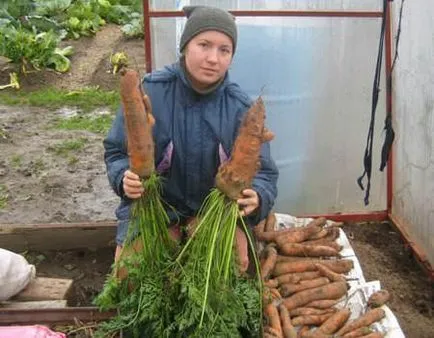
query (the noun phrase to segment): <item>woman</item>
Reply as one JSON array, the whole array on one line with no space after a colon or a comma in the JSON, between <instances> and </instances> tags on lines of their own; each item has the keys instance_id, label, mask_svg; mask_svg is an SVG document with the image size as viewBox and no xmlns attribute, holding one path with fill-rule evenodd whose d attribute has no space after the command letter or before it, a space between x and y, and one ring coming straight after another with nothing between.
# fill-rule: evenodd
<instances>
[{"instance_id":1,"label":"woman","mask_svg":"<svg viewBox=\"0 0 434 338\"><path fill-rule=\"evenodd\" d=\"M153 130L155 145L155 159L158 172L165 177L162 198L177 210L167 210L171 221L170 230L172 234L179 233L179 224L184 225L195 215L214 184L214 179L220 163L226 159L231 152L243 114L247 111L252 102L239 86L229 80L228 73L237 44L237 30L234 19L228 12L212 7L184 7L187 19L180 43L181 58L178 62L146 76L143 81L143 86L150 98L156 123ZM139 177L128 169L128 158L125 140L123 114L119 112L107 137L104 141L106 165L110 184L114 190L121 198L121 202L116 211L118 225L116 241L118 245L115 259L119 258L120 251L127 232L130 202L144 193ZM271 158L269 144L264 144L261 153L261 167L253 182L252 189L244 189L242 198L237 201L240 206L241 213L251 225L256 224L268 214L272 207L277 194L276 182L278 177L278 172L274 162ZM248 247L245 234L238 228L236 238L240 267L243 272L248 267Z\"/></svg>"}]
</instances>

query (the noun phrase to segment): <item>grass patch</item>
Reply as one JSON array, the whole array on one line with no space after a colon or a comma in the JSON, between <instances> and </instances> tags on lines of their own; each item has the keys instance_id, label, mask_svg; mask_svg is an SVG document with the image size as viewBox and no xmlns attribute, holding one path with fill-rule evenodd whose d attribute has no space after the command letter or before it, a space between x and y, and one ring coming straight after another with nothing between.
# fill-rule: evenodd
<instances>
[{"instance_id":1,"label":"grass patch","mask_svg":"<svg viewBox=\"0 0 434 338\"><path fill-rule=\"evenodd\" d=\"M81 138L77 140L67 140L57 144L48 148L48 150L52 151L57 155L65 157L68 157L70 152L75 152L80 150L84 148L85 144L89 141L85 138Z\"/></svg>"},{"instance_id":2,"label":"grass patch","mask_svg":"<svg viewBox=\"0 0 434 338\"><path fill-rule=\"evenodd\" d=\"M6 207L8 198L7 190L6 186L1 184L0 187L0 209L4 209Z\"/></svg>"},{"instance_id":3,"label":"grass patch","mask_svg":"<svg viewBox=\"0 0 434 338\"><path fill-rule=\"evenodd\" d=\"M11 166L15 169L21 168L22 162L23 157L20 155L13 155L10 160Z\"/></svg>"},{"instance_id":4,"label":"grass patch","mask_svg":"<svg viewBox=\"0 0 434 338\"><path fill-rule=\"evenodd\" d=\"M89 131L95 133L106 134L110 128L114 117L113 115L100 115L96 116L82 115L78 115L70 118L65 118L57 120L54 124L53 128L57 129L70 130L84 130Z\"/></svg>"},{"instance_id":5,"label":"grass patch","mask_svg":"<svg viewBox=\"0 0 434 338\"><path fill-rule=\"evenodd\" d=\"M72 106L77 107L85 112L104 106L108 107L112 111L116 111L120 103L120 97L118 92L114 91L108 91L102 90L96 87L88 87L80 90L70 91L53 88L49 88L28 92L21 91L15 92L0 93L0 101L6 105L25 105L52 108L58 108L66 106Z\"/></svg>"}]
</instances>

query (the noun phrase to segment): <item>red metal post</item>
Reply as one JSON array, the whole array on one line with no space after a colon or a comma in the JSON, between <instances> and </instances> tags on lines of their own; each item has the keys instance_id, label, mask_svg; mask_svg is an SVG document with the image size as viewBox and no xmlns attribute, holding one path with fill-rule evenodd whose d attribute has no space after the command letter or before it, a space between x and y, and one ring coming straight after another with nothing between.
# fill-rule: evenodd
<instances>
[{"instance_id":1,"label":"red metal post","mask_svg":"<svg viewBox=\"0 0 434 338\"><path fill-rule=\"evenodd\" d=\"M379 222L388 220L388 216L387 209L383 211L364 212L356 213L349 213L323 214L303 215L297 216L303 218L313 218L324 217L329 220L332 220L338 222L360 222L375 221Z\"/></svg>"},{"instance_id":2,"label":"red metal post","mask_svg":"<svg viewBox=\"0 0 434 338\"><path fill-rule=\"evenodd\" d=\"M412 236L408 233L409 225L402 219L395 215L389 214L389 217L391 221L398 230L402 237L406 243L406 245L410 247L415 256L417 260L428 275L432 282L434 280L434 272L430 263L423 249L413 240Z\"/></svg>"},{"instance_id":3,"label":"red metal post","mask_svg":"<svg viewBox=\"0 0 434 338\"><path fill-rule=\"evenodd\" d=\"M146 72L148 73L152 71L152 42L151 38L150 19L150 15L149 0L143 0L143 10L144 32L145 54L145 58Z\"/></svg>"},{"instance_id":4,"label":"red metal post","mask_svg":"<svg viewBox=\"0 0 434 338\"><path fill-rule=\"evenodd\" d=\"M386 76L386 113L392 113L392 84L391 80L392 54L392 35L391 8L390 2L388 0L386 10L386 20L385 43L385 54ZM393 145L389 155L386 174L387 180L387 209L388 213L392 213L393 189Z\"/></svg>"}]
</instances>

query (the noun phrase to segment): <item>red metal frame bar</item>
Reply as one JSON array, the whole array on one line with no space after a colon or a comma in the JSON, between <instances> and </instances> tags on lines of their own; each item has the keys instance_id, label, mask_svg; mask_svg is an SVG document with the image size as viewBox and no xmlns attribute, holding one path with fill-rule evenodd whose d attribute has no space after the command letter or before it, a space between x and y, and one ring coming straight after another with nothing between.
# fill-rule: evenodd
<instances>
[{"instance_id":1,"label":"red metal frame bar","mask_svg":"<svg viewBox=\"0 0 434 338\"><path fill-rule=\"evenodd\" d=\"M423 249L419 247L419 245L413 240L412 236L408 233L407 229L411 228L404 220L397 216L389 213L389 219L398 230L406 243L406 246L410 247L416 258L421 265L423 269L427 272L429 278L434 282L434 272L432 267Z\"/></svg>"},{"instance_id":2,"label":"red metal frame bar","mask_svg":"<svg viewBox=\"0 0 434 338\"><path fill-rule=\"evenodd\" d=\"M388 214L387 209L383 211L364 212L356 213L345 213L327 214L323 214L301 215L297 217L310 218L325 217L326 219L338 222L349 222L349 221L353 222L376 221L380 222L388 220Z\"/></svg>"},{"instance_id":3,"label":"red metal frame bar","mask_svg":"<svg viewBox=\"0 0 434 338\"><path fill-rule=\"evenodd\" d=\"M381 11L305 11L283 10L229 10L229 12L235 16L267 17L347 17L370 18L374 18L383 16ZM148 13L152 17L183 17L185 12L181 11L152 11Z\"/></svg>"},{"instance_id":4,"label":"red metal frame bar","mask_svg":"<svg viewBox=\"0 0 434 338\"><path fill-rule=\"evenodd\" d=\"M230 12L235 16L282 17L324 17L369 18L379 18L383 15L381 11L302 11L280 10L276 11L266 10L231 10ZM150 73L152 70L152 45L150 23L151 18L183 17L184 15L183 11L151 11L150 8L149 0L143 0L144 35L146 72Z\"/></svg>"},{"instance_id":5,"label":"red metal frame bar","mask_svg":"<svg viewBox=\"0 0 434 338\"><path fill-rule=\"evenodd\" d=\"M393 113L392 108L392 83L388 81L391 80L392 54L392 30L391 13L390 15L391 7L389 0L387 3L386 18L385 45L385 55L386 77L386 111ZM387 210L390 214L392 210L393 194L393 146L389 155L386 172L387 196Z\"/></svg>"},{"instance_id":6,"label":"red metal frame bar","mask_svg":"<svg viewBox=\"0 0 434 338\"><path fill-rule=\"evenodd\" d=\"M150 73L152 70L152 46L151 39L150 18L150 14L149 0L143 0L143 12L144 30L145 52L145 58L146 72Z\"/></svg>"}]
</instances>

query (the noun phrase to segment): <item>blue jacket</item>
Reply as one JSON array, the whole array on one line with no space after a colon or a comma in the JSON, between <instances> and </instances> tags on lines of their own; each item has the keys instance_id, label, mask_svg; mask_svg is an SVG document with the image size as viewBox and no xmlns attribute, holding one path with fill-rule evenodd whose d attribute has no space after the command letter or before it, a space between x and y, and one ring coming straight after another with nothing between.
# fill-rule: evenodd
<instances>
[{"instance_id":1,"label":"blue jacket","mask_svg":"<svg viewBox=\"0 0 434 338\"><path fill-rule=\"evenodd\" d=\"M153 130L155 145L155 162L158 170L163 177L163 199L176 209L177 215L168 210L169 216L172 222L194 216L212 187L222 156L230 155L243 114L247 111L252 102L236 83L230 82L227 74L222 83L212 93L205 95L198 94L191 87L179 62L144 77L143 86L150 98L156 123ZM131 201L124 194L122 186L123 173L129 167L122 111L119 111L104 142L105 152L104 157L110 184L117 195L121 197L121 202L116 211L118 226L117 243L122 244L128 227L129 207ZM261 202L259 210L247 219L250 224L254 224L265 218L273 206L277 193L278 170L270 155L270 145L266 142L261 149L261 167L253 182L253 188L258 194Z\"/></svg>"}]
</instances>

